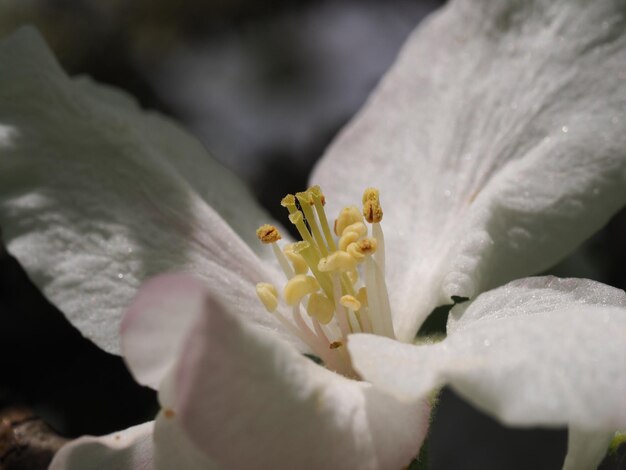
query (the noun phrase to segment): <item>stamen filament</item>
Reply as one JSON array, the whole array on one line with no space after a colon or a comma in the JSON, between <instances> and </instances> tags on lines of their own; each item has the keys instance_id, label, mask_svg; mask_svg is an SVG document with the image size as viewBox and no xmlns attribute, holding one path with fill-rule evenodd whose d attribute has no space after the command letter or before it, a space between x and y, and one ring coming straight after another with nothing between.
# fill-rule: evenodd
<instances>
[{"instance_id":1,"label":"stamen filament","mask_svg":"<svg viewBox=\"0 0 626 470\"><path fill-rule=\"evenodd\" d=\"M374 324L374 328L379 330L375 333L395 339L395 334L393 328L389 300L384 278L381 280L381 273L374 259L370 255L365 259L366 281L368 296L369 309L372 313L372 320Z\"/></svg>"},{"instance_id":2,"label":"stamen filament","mask_svg":"<svg viewBox=\"0 0 626 470\"><path fill-rule=\"evenodd\" d=\"M377 250L374 257L383 275L385 274L385 244L383 231L380 223L372 223L372 236L376 239L377 243Z\"/></svg>"},{"instance_id":3,"label":"stamen filament","mask_svg":"<svg viewBox=\"0 0 626 470\"><path fill-rule=\"evenodd\" d=\"M292 315L297 326L303 333L307 339L307 343L313 346L318 348L323 349L323 344L320 339L306 323L301 314L300 309L300 304L298 304L293 307Z\"/></svg>"},{"instance_id":4,"label":"stamen filament","mask_svg":"<svg viewBox=\"0 0 626 470\"><path fill-rule=\"evenodd\" d=\"M334 298L335 304L335 308L337 320L339 326L343 337L346 338L352 331L345 308L341 305L340 301L341 295L341 289L338 277L335 275L332 276L333 284Z\"/></svg>"},{"instance_id":5,"label":"stamen filament","mask_svg":"<svg viewBox=\"0 0 626 470\"><path fill-rule=\"evenodd\" d=\"M275 256L283 272L287 279L292 279L294 276L294 271L288 260L284 254L278 246L277 243L271 243L272 248Z\"/></svg>"}]
</instances>

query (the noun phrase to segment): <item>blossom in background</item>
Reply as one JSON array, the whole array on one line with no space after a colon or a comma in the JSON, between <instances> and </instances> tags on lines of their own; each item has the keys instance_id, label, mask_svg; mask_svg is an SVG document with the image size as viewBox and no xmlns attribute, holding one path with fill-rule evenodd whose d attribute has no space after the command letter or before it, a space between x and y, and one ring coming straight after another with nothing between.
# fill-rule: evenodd
<instances>
[{"instance_id":1,"label":"blossom in background","mask_svg":"<svg viewBox=\"0 0 626 470\"><path fill-rule=\"evenodd\" d=\"M375 336L348 337L353 366L367 382L354 381L324 369L298 354L308 349L263 309L254 292L257 281L277 283L277 267L253 236L257 227L268 220L233 176L211 161L198 143L162 117L141 112L128 97L85 79L67 79L33 31L21 31L0 46L0 219L9 248L43 290L87 336L109 352L119 352L117 334L122 313L146 278L163 271L189 271L203 280L181 275L156 278L143 286L124 318L121 349L137 381L158 389L162 410L156 421L103 438L83 438L63 448L53 466L117 460L130 467L244 467L302 467L391 468L404 466L416 454L427 427L427 395L447 382L472 402L511 425L571 425L568 468L585 468L601 457L610 432L626 426L625 301L623 292L593 282L539 278L518 281L478 296L483 291L552 265L604 223L626 201L626 138L622 120L626 97L622 2L536 1L499 4L478 0L455 0L413 33L396 63L362 111L329 149L311 178L325 189L329 215L359 200L364 187L379 186L385 207L386 280L396 338L409 344L431 309L458 296L476 300L453 308L447 339L435 345L417 346Z\"/></svg>"}]
</instances>

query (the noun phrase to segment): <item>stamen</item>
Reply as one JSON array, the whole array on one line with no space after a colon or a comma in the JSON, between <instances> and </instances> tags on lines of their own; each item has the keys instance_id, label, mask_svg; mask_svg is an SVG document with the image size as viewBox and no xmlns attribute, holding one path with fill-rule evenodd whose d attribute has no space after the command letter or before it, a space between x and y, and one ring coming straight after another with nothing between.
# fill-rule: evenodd
<instances>
[{"instance_id":1,"label":"stamen","mask_svg":"<svg viewBox=\"0 0 626 470\"><path fill-rule=\"evenodd\" d=\"M339 300L341 296L341 289L338 277L335 275L333 278L333 289L335 301L335 308L337 321L343 337L345 337L352 332L349 323L347 313L344 307L340 304Z\"/></svg>"},{"instance_id":2,"label":"stamen","mask_svg":"<svg viewBox=\"0 0 626 470\"><path fill-rule=\"evenodd\" d=\"M258 283L256 286L256 291L259 298L267 310L267 311L271 313L277 310L278 304L278 294L276 288L272 284L268 283Z\"/></svg>"},{"instance_id":3,"label":"stamen","mask_svg":"<svg viewBox=\"0 0 626 470\"><path fill-rule=\"evenodd\" d=\"M364 192L362 200L363 204L363 215L369 223L378 223L382 220L383 212L379 202L379 193L378 189L374 188L367 188Z\"/></svg>"},{"instance_id":4,"label":"stamen","mask_svg":"<svg viewBox=\"0 0 626 470\"><path fill-rule=\"evenodd\" d=\"M385 245L384 236L383 232L382 227L379 223L373 223L372 226L372 233L378 244L380 248L375 255L375 259L380 268L383 275L385 274Z\"/></svg>"},{"instance_id":5,"label":"stamen","mask_svg":"<svg viewBox=\"0 0 626 470\"><path fill-rule=\"evenodd\" d=\"M381 207L379 199L379 191L375 188L367 188L364 193L362 198L363 204L363 213L367 221L372 224L372 233L380 246L381 250L375 257L382 273L385 274L385 262L384 241L384 237L382 229L380 225L383 215L382 207Z\"/></svg>"},{"instance_id":6,"label":"stamen","mask_svg":"<svg viewBox=\"0 0 626 470\"><path fill-rule=\"evenodd\" d=\"M315 277L318 281L321 287L329 298L332 298L332 282L330 278L327 274L323 273L318 270L319 258L316 253L308 242L302 241L294 244L293 248L295 253L300 254L304 259Z\"/></svg>"},{"instance_id":7,"label":"stamen","mask_svg":"<svg viewBox=\"0 0 626 470\"><path fill-rule=\"evenodd\" d=\"M377 240L373 238L365 238L349 245L346 251L354 258L359 262L363 260L366 256L371 255L377 251Z\"/></svg>"},{"instance_id":8,"label":"stamen","mask_svg":"<svg viewBox=\"0 0 626 470\"><path fill-rule=\"evenodd\" d=\"M376 333L390 338L395 339L395 334L393 330L392 320L387 289L378 267L370 255L365 261L365 266L366 276L365 274L367 293L373 326Z\"/></svg>"},{"instance_id":9,"label":"stamen","mask_svg":"<svg viewBox=\"0 0 626 470\"><path fill-rule=\"evenodd\" d=\"M363 218L360 212L357 207L353 206L349 206L341 210L339 215L335 222L334 227L335 234L338 236L341 236L346 228L351 225L357 222L362 222Z\"/></svg>"},{"instance_id":10,"label":"stamen","mask_svg":"<svg viewBox=\"0 0 626 470\"><path fill-rule=\"evenodd\" d=\"M282 238L277 228L266 223L257 229L256 234L260 241L265 244L271 244L274 254L286 277L289 279L293 277L294 273L288 261L277 245L277 241Z\"/></svg>"},{"instance_id":11,"label":"stamen","mask_svg":"<svg viewBox=\"0 0 626 470\"><path fill-rule=\"evenodd\" d=\"M309 268L305 260L301 254L294 251L294 243L286 245L283 249L283 253L288 259L291 263L296 274L306 274Z\"/></svg>"},{"instance_id":12,"label":"stamen","mask_svg":"<svg viewBox=\"0 0 626 470\"><path fill-rule=\"evenodd\" d=\"M344 251L336 251L327 257L321 259L318 265L318 269L322 272L346 272L355 269L357 264L356 259L348 253Z\"/></svg>"},{"instance_id":13,"label":"stamen","mask_svg":"<svg viewBox=\"0 0 626 470\"><path fill-rule=\"evenodd\" d=\"M326 325L331 321L334 315L334 302L324 295L319 293L312 293L309 297L307 308L307 313L312 317L319 321L319 323Z\"/></svg>"},{"instance_id":14,"label":"stamen","mask_svg":"<svg viewBox=\"0 0 626 470\"><path fill-rule=\"evenodd\" d=\"M350 225L343 230L342 235L339 241L339 249L345 251L349 244L358 241L362 237L367 234L367 227L361 222L357 222Z\"/></svg>"},{"instance_id":15,"label":"stamen","mask_svg":"<svg viewBox=\"0 0 626 470\"><path fill-rule=\"evenodd\" d=\"M357 311L361 308L361 304L360 303L354 296L350 295L345 295L341 297L340 302L343 306L353 311Z\"/></svg>"},{"instance_id":16,"label":"stamen","mask_svg":"<svg viewBox=\"0 0 626 470\"><path fill-rule=\"evenodd\" d=\"M284 289L284 297L287 304L292 306L298 304L303 297L313 293L320 289L319 283L314 277L298 274L288 281Z\"/></svg>"},{"instance_id":17,"label":"stamen","mask_svg":"<svg viewBox=\"0 0 626 470\"><path fill-rule=\"evenodd\" d=\"M277 228L269 224L265 224L257 229L256 234L259 240L265 244L274 243L282 238Z\"/></svg>"}]
</instances>

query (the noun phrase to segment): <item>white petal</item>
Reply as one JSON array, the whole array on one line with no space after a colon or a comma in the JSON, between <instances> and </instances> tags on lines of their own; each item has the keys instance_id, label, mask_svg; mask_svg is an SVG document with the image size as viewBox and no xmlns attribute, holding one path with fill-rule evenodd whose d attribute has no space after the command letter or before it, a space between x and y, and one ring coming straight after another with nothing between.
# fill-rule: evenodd
<instances>
[{"instance_id":1,"label":"white petal","mask_svg":"<svg viewBox=\"0 0 626 470\"><path fill-rule=\"evenodd\" d=\"M433 345L412 346L375 337L357 335L350 338L349 347L355 367L366 379L404 399L420 399L434 388L448 384L473 404L510 425L570 425L581 430L610 432L626 427L626 313L624 292L587 280L556 280L551 277L519 281L481 295L466 311L468 320L461 327L457 326L444 341Z\"/></svg>"},{"instance_id":2,"label":"white petal","mask_svg":"<svg viewBox=\"0 0 626 470\"><path fill-rule=\"evenodd\" d=\"M626 140L624 110L626 103L626 39L622 1L612 0L602 2L535 0L515 2L493 2L485 0L455 0L429 19L410 38L395 64L365 107L331 147L313 175L313 181L323 186L330 207L355 203L366 186L380 187L388 252L387 270L395 322L400 338L411 342L423 318L438 304L449 303L451 296L472 297L484 290L520 276L535 273L555 263L606 222L626 201Z\"/></svg>"},{"instance_id":3,"label":"white petal","mask_svg":"<svg viewBox=\"0 0 626 470\"><path fill-rule=\"evenodd\" d=\"M83 470L87 469L146 470L153 470L153 448L152 433L155 422L149 422L101 437L85 436L70 442L64 446L58 451L50 465L49 470Z\"/></svg>"},{"instance_id":4,"label":"white petal","mask_svg":"<svg viewBox=\"0 0 626 470\"><path fill-rule=\"evenodd\" d=\"M568 448L563 470L585 470L597 468L604 457L612 437L614 433L598 432L594 433L582 432L576 429L570 429L568 437Z\"/></svg>"},{"instance_id":5,"label":"white petal","mask_svg":"<svg viewBox=\"0 0 626 470\"><path fill-rule=\"evenodd\" d=\"M222 468L343 468L376 469L403 468L417 454L428 427L429 406L424 403L407 404L399 402L368 384L347 379L318 366L285 344L227 314L217 303L209 302L203 315L192 329L185 343L185 349L169 383L159 395L162 405L171 409L190 439Z\"/></svg>"},{"instance_id":6,"label":"white petal","mask_svg":"<svg viewBox=\"0 0 626 470\"><path fill-rule=\"evenodd\" d=\"M254 299L251 305L246 304L247 296L242 293L242 299L225 299L219 287L210 285L198 278L188 274L169 274L156 277L143 284L124 316L121 327L122 354L134 377L139 383L157 389L172 366L178 359L190 330L207 307L207 299L211 296L217 297L229 302L229 310L242 317L248 313L246 319L257 326L270 328L272 334L286 338L304 349L297 339L286 334L264 309L258 299Z\"/></svg>"},{"instance_id":7,"label":"white petal","mask_svg":"<svg viewBox=\"0 0 626 470\"><path fill-rule=\"evenodd\" d=\"M190 442L185 433L179 426L175 417L166 417L162 411L157 417L154 429L154 466L155 470L210 470L219 468L210 459Z\"/></svg>"},{"instance_id":8,"label":"white petal","mask_svg":"<svg viewBox=\"0 0 626 470\"><path fill-rule=\"evenodd\" d=\"M176 270L197 273L223 289L226 296L250 303L254 297L254 284L269 278L251 250L228 226L227 221L253 246L260 246L253 232L264 216L234 177L210 158L199 143L165 118L153 113L145 113L126 95L83 79L73 80L64 74L37 33L24 28L1 44L0 50L0 223L9 249L22 263L45 294L89 337L108 351L118 352L117 331L121 309L126 306L144 279L161 271Z\"/></svg>"}]
</instances>

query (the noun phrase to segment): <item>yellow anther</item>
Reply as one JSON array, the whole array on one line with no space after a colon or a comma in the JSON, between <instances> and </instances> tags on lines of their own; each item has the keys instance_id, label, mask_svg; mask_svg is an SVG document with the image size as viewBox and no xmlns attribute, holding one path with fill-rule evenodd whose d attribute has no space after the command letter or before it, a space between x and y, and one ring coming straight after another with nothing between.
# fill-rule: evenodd
<instances>
[{"instance_id":1,"label":"yellow anther","mask_svg":"<svg viewBox=\"0 0 626 470\"><path fill-rule=\"evenodd\" d=\"M360 237L358 233L345 230L344 233L339 240L338 245L339 250L346 251L349 245L354 243L359 240Z\"/></svg>"},{"instance_id":2,"label":"yellow anther","mask_svg":"<svg viewBox=\"0 0 626 470\"><path fill-rule=\"evenodd\" d=\"M354 296L350 295L345 295L341 297L340 301L341 305L349 309L349 310L356 311L360 310L361 306L360 302Z\"/></svg>"},{"instance_id":3,"label":"yellow anther","mask_svg":"<svg viewBox=\"0 0 626 470\"><path fill-rule=\"evenodd\" d=\"M268 224L265 224L258 228L256 232L258 239L262 242L266 244L274 243L281 239L281 235L276 227Z\"/></svg>"},{"instance_id":4,"label":"yellow anther","mask_svg":"<svg viewBox=\"0 0 626 470\"><path fill-rule=\"evenodd\" d=\"M307 307L307 312L310 316L315 318L322 324L328 324L332 319L334 315L334 302L323 294L319 293L314 293L310 295Z\"/></svg>"},{"instance_id":5,"label":"yellow anther","mask_svg":"<svg viewBox=\"0 0 626 470\"><path fill-rule=\"evenodd\" d=\"M333 341L329 346L330 349L332 350L337 349L343 346L343 343L340 341Z\"/></svg>"},{"instance_id":6,"label":"yellow anther","mask_svg":"<svg viewBox=\"0 0 626 470\"><path fill-rule=\"evenodd\" d=\"M309 268L304 258L300 253L295 251L295 243L286 245L283 249L284 253L291 263L296 274L306 274ZM308 248L309 244L305 242L301 242L306 244L306 248Z\"/></svg>"},{"instance_id":7,"label":"yellow anther","mask_svg":"<svg viewBox=\"0 0 626 470\"><path fill-rule=\"evenodd\" d=\"M371 255L376 252L377 246L377 240L374 238L366 238L350 244L347 248L347 252L358 261L364 260L365 256Z\"/></svg>"},{"instance_id":8,"label":"yellow anther","mask_svg":"<svg viewBox=\"0 0 626 470\"><path fill-rule=\"evenodd\" d=\"M292 306L297 304L305 296L315 292L320 289L319 283L317 281L314 277L298 274L288 281L284 289L284 296L287 304Z\"/></svg>"},{"instance_id":9,"label":"yellow anther","mask_svg":"<svg viewBox=\"0 0 626 470\"><path fill-rule=\"evenodd\" d=\"M256 291L259 298L267 310L269 312L273 312L277 309L278 303L278 294L276 288L272 284L266 283L258 283L256 286Z\"/></svg>"},{"instance_id":10,"label":"yellow anther","mask_svg":"<svg viewBox=\"0 0 626 470\"><path fill-rule=\"evenodd\" d=\"M367 188L364 192L362 200L363 204L363 215L369 223L378 223L382 221L383 215L382 207L381 207L379 199L379 193L378 189L374 188Z\"/></svg>"},{"instance_id":11,"label":"yellow anther","mask_svg":"<svg viewBox=\"0 0 626 470\"><path fill-rule=\"evenodd\" d=\"M362 306L367 307L368 305L367 290L365 287L361 287L357 293L356 297Z\"/></svg>"},{"instance_id":12,"label":"yellow anther","mask_svg":"<svg viewBox=\"0 0 626 470\"><path fill-rule=\"evenodd\" d=\"M361 214L357 207L353 206L349 206L341 210L340 214L335 221L334 229L336 236L341 236L345 228L357 222L361 222L363 219Z\"/></svg>"},{"instance_id":13,"label":"yellow anther","mask_svg":"<svg viewBox=\"0 0 626 470\"><path fill-rule=\"evenodd\" d=\"M339 241L339 249L345 251L350 244L358 240L367 233L367 229L364 223L360 222L355 223L350 225L344 229L341 237Z\"/></svg>"},{"instance_id":14,"label":"yellow anther","mask_svg":"<svg viewBox=\"0 0 626 470\"><path fill-rule=\"evenodd\" d=\"M330 272L334 271L343 272L350 271L356 268L357 263L356 259L346 252L344 251L337 251L326 257L321 259L318 265L319 272Z\"/></svg>"}]
</instances>

